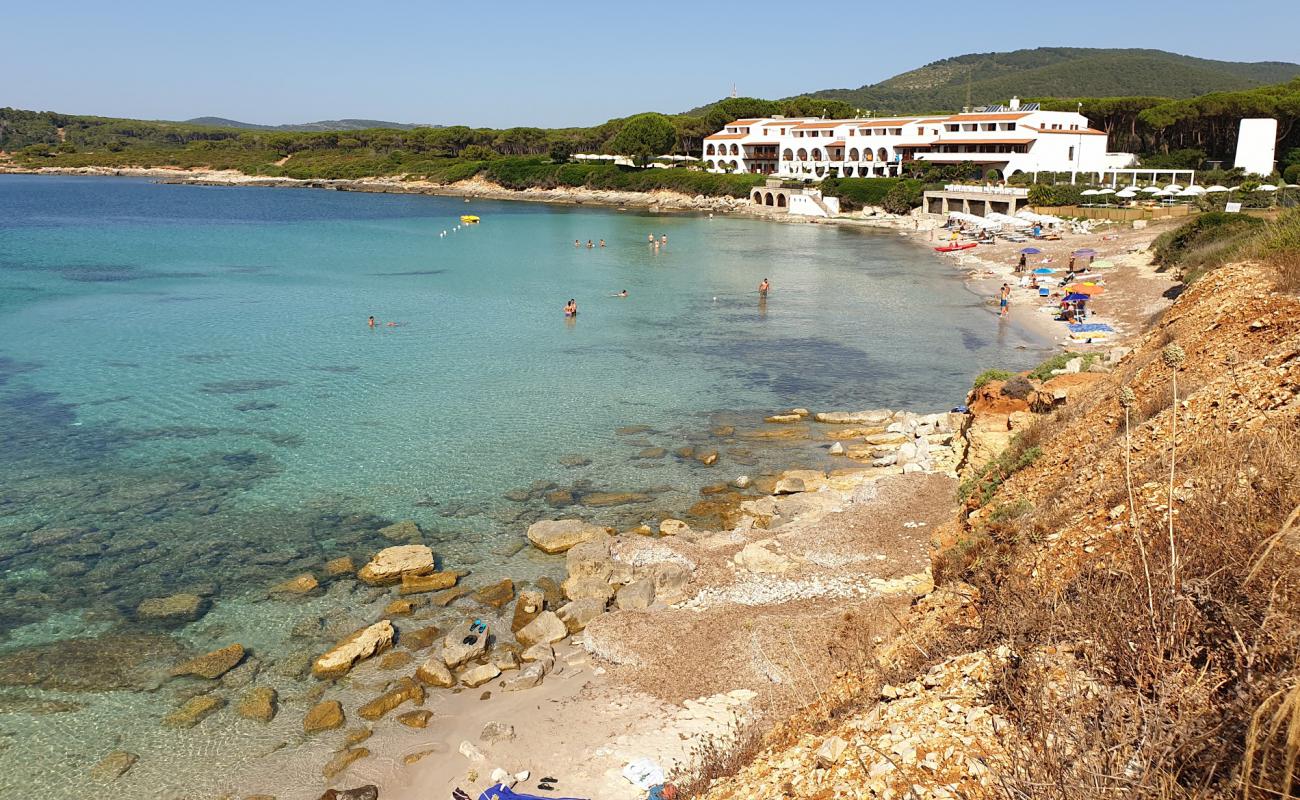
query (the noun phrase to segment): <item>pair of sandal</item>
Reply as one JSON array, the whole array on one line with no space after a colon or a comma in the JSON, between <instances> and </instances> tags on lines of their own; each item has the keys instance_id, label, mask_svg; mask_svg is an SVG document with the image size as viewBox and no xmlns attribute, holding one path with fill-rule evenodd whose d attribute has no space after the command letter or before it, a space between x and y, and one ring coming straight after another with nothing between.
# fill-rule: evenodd
<instances>
[{"instance_id":1,"label":"pair of sandal","mask_svg":"<svg viewBox=\"0 0 1300 800\"><path fill-rule=\"evenodd\" d=\"M471 634L465 637L461 642L466 645L474 645L478 639L478 634L486 634L487 630L486 624L480 619L475 619L472 623L470 628Z\"/></svg>"},{"instance_id":2,"label":"pair of sandal","mask_svg":"<svg viewBox=\"0 0 1300 800\"><path fill-rule=\"evenodd\" d=\"M557 781L557 779L552 777L543 777L538 784L538 789L542 791L554 791L555 787L554 785Z\"/></svg>"}]
</instances>

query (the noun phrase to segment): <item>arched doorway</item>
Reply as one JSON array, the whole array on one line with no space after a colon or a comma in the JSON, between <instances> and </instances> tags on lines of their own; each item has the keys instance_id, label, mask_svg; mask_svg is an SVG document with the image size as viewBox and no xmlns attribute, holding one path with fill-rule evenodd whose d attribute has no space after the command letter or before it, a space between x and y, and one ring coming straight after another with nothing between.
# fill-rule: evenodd
<instances>
[{"instance_id":1,"label":"arched doorway","mask_svg":"<svg viewBox=\"0 0 1300 800\"><path fill-rule=\"evenodd\" d=\"M877 154L878 160L883 161L888 161L889 157L887 151L884 147L878 148Z\"/></svg>"},{"instance_id":2,"label":"arched doorway","mask_svg":"<svg viewBox=\"0 0 1300 800\"><path fill-rule=\"evenodd\" d=\"M774 206L774 195L769 191L766 195L764 204L768 206Z\"/></svg>"},{"instance_id":3,"label":"arched doorway","mask_svg":"<svg viewBox=\"0 0 1300 800\"><path fill-rule=\"evenodd\" d=\"M777 207L781 207L783 208L787 206L787 202L785 193L777 193Z\"/></svg>"},{"instance_id":4,"label":"arched doorway","mask_svg":"<svg viewBox=\"0 0 1300 800\"><path fill-rule=\"evenodd\" d=\"M756 190L752 196L752 200L755 204L759 205L763 205L763 192Z\"/></svg>"}]
</instances>

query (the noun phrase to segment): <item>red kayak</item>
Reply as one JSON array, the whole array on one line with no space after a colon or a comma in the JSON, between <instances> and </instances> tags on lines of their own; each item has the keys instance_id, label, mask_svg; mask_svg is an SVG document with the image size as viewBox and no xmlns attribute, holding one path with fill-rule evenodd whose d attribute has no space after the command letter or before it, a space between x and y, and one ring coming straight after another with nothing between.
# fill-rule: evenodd
<instances>
[{"instance_id":1,"label":"red kayak","mask_svg":"<svg viewBox=\"0 0 1300 800\"><path fill-rule=\"evenodd\" d=\"M951 252L964 250L973 248L977 246L977 243L973 242L968 242L966 243L956 244L936 247L933 249L939 252Z\"/></svg>"}]
</instances>

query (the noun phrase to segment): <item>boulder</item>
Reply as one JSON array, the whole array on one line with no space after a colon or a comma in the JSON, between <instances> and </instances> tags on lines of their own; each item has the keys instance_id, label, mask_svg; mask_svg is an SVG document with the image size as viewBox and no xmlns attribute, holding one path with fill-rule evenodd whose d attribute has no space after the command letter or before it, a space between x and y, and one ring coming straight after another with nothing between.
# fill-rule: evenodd
<instances>
[{"instance_id":1,"label":"boulder","mask_svg":"<svg viewBox=\"0 0 1300 800\"><path fill-rule=\"evenodd\" d=\"M429 605L437 607L446 607L456 600L466 595L470 594L471 590L467 587L460 587L458 586L438 592L431 596L429 600Z\"/></svg>"},{"instance_id":2,"label":"boulder","mask_svg":"<svg viewBox=\"0 0 1300 800\"><path fill-rule=\"evenodd\" d=\"M772 544L771 539L747 544L734 558L735 563L748 571L761 574L778 574L786 572L794 566L794 562L785 556L773 552L766 547Z\"/></svg>"},{"instance_id":3,"label":"boulder","mask_svg":"<svg viewBox=\"0 0 1300 800\"><path fill-rule=\"evenodd\" d=\"M654 583L652 578L641 578L625 585L618 590L615 599L616 606L622 610L636 610L648 608L654 601Z\"/></svg>"},{"instance_id":4,"label":"boulder","mask_svg":"<svg viewBox=\"0 0 1300 800\"><path fill-rule=\"evenodd\" d=\"M322 772L325 778L334 778L354 762L359 759L370 755L370 751L366 748L348 748L337 752L323 768Z\"/></svg>"},{"instance_id":5,"label":"boulder","mask_svg":"<svg viewBox=\"0 0 1300 800\"><path fill-rule=\"evenodd\" d=\"M661 521L659 526L659 530L662 535L682 535L688 533L690 529L688 524L681 520L672 518L668 518Z\"/></svg>"},{"instance_id":6,"label":"boulder","mask_svg":"<svg viewBox=\"0 0 1300 800\"><path fill-rule=\"evenodd\" d=\"M510 670L518 669L519 661L516 651L502 646L493 649L489 655L489 662L503 672Z\"/></svg>"},{"instance_id":7,"label":"boulder","mask_svg":"<svg viewBox=\"0 0 1300 800\"><path fill-rule=\"evenodd\" d=\"M516 691L531 688L541 683L546 672L545 668L541 662L535 662L527 665L515 675L505 680L504 690L508 691Z\"/></svg>"},{"instance_id":8,"label":"boulder","mask_svg":"<svg viewBox=\"0 0 1300 800\"><path fill-rule=\"evenodd\" d=\"M562 640L569 634L565 625L555 613L550 611L543 611L536 619L516 633L516 637L520 644L526 648L539 643L550 644Z\"/></svg>"},{"instance_id":9,"label":"boulder","mask_svg":"<svg viewBox=\"0 0 1300 800\"><path fill-rule=\"evenodd\" d=\"M545 607L554 609L563 604L564 600L562 588L554 579L548 576L541 576L534 581L537 588L542 591L545 599Z\"/></svg>"},{"instance_id":10,"label":"boulder","mask_svg":"<svg viewBox=\"0 0 1300 800\"><path fill-rule=\"evenodd\" d=\"M564 552L578 544L606 533L605 528L577 519L563 519L561 520L545 520L534 523L527 530L527 537L534 546L548 554L556 554Z\"/></svg>"},{"instance_id":11,"label":"boulder","mask_svg":"<svg viewBox=\"0 0 1300 800\"><path fill-rule=\"evenodd\" d=\"M778 414L765 417L763 422L779 424L790 424L799 422L802 418L801 415L791 413L789 414Z\"/></svg>"},{"instance_id":12,"label":"boulder","mask_svg":"<svg viewBox=\"0 0 1300 800\"><path fill-rule=\"evenodd\" d=\"M408 630L403 628L399 630L398 642L404 648L411 651L421 650L431 646L441 633L440 629L436 626L427 626L416 629Z\"/></svg>"},{"instance_id":13,"label":"boulder","mask_svg":"<svg viewBox=\"0 0 1300 800\"><path fill-rule=\"evenodd\" d=\"M417 669L415 674L417 679L430 686L445 688L449 688L455 685L455 678L443 661L441 655L435 654L424 661Z\"/></svg>"},{"instance_id":14,"label":"boulder","mask_svg":"<svg viewBox=\"0 0 1300 800\"><path fill-rule=\"evenodd\" d=\"M806 491L806 486L804 480L798 477L782 477L777 481L772 494L780 495L800 493Z\"/></svg>"},{"instance_id":15,"label":"boulder","mask_svg":"<svg viewBox=\"0 0 1300 800\"><path fill-rule=\"evenodd\" d=\"M402 669L408 666L414 661L414 657L409 650L401 650L399 651L392 651L385 654L379 659L379 669L389 671Z\"/></svg>"},{"instance_id":16,"label":"boulder","mask_svg":"<svg viewBox=\"0 0 1300 800\"><path fill-rule=\"evenodd\" d=\"M612 569L610 552L612 541L611 537L603 533L596 537L578 544L566 552L566 570L570 578L592 577L604 581L609 579Z\"/></svg>"},{"instance_id":17,"label":"boulder","mask_svg":"<svg viewBox=\"0 0 1300 800\"><path fill-rule=\"evenodd\" d=\"M695 460L701 464L707 466L712 466L718 462L719 454L717 450L711 449L695 453Z\"/></svg>"},{"instance_id":18,"label":"boulder","mask_svg":"<svg viewBox=\"0 0 1300 800\"><path fill-rule=\"evenodd\" d=\"M245 651L242 645L236 643L195 658L174 667L170 673L174 676L192 676L215 680L239 664L245 656Z\"/></svg>"},{"instance_id":19,"label":"boulder","mask_svg":"<svg viewBox=\"0 0 1300 800\"><path fill-rule=\"evenodd\" d=\"M352 574L356 572L355 564L351 556L342 556L326 562L322 568L327 577L335 578Z\"/></svg>"},{"instance_id":20,"label":"boulder","mask_svg":"<svg viewBox=\"0 0 1300 800\"><path fill-rule=\"evenodd\" d=\"M119 750L108 754L90 770L90 776L94 781L105 782L113 781L129 770L140 759L137 754Z\"/></svg>"},{"instance_id":21,"label":"boulder","mask_svg":"<svg viewBox=\"0 0 1300 800\"><path fill-rule=\"evenodd\" d=\"M143 601L137 606L137 614L141 619L156 620L167 622L186 622L196 620L202 615L205 605L204 599L197 594L187 593L180 593L159 598L150 598Z\"/></svg>"},{"instance_id":22,"label":"boulder","mask_svg":"<svg viewBox=\"0 0 1300 800\"><path fill-rule=\"evenodd\" d=\"M403 677L397 681L394 688L378 696L357 709L357 714L364 719L372 721L379 719L405 702L409 701L416 705L422 705L426 699L423 685L409 677Z\"/></svg>"},{"instance_id":23,"label":"boulder","mask_svg":"<svg viewBox=\"0 0 1300 800\"><path fill-rule=\"evenodd\" d=\"M275 585L267 592L271 595L304 595L316 589L320 585L312 573L304 573Z\"/></svg>"},{"instance_id":24,"label":"boulder","mask_svg":"<svg viewBox=\"0 0 1300 800\"><path fill-rule=\"evenodd\" d=\"M454 669L485 654L489 643L489 633L473 629L474 620L466 619L450 631L444 639L442 657L447 666Z\"/></svg>"},{"instance_id":25,"label":"boulder","mask_svg":"<svg viewBox=\"0 0 1300 800\"><path fill-rule=\"evenodd\" d=\"M748 488L752 484L752 479L747 475L741 475L732 480L732 484L735 488L742 489Z\"/></svg>"},{"instance_id":26,"label":"boulder","mask_svg":"<svg viewBox=\"0 0 1300 800\"><path fill-rule=\"evenodd\" d=\"M266 723L272 722L276 713L277 691L270 687L256 687L245 694L237 707L237 712L241 717Z\"/></svg>"},{"instance_id":27,"label":"boulder","mask_svg":"<svg viewBox=\"0 0 1300 800\"><path fill-rule=\"evenodd\" d=\"M687 585L690 579L690 571L683 565L673 562L660 563L654 567L654 585L656 598L662 602L670 604L685 599L687 592Z\"/></svg>"},{"instance_id":28,"label":"boulder","mask_svg":"<svg viewBox=\"0 0 1300 800\"><path fill-rule=\"evenodd\" d=\"M341 704L336 700L327 700L317 704L308 711L303 720L303 726L305 734L312 734L322 731L340 728L344 723L345 719Z\"/></svg>"},{"instance_id":29,"label":"boulder","mask_svg":"<svg viewBox=\"0 0 1300 800\"><path fill-rule=\"evenodd\" d=\"M163 724L168 727L179 728L191 728L226 705L226 701L217 695L199 695L188 700L183 705L169 713L163 720Z\"/></svg>"},{"instance_id":30,"label":"boulder","mask_svg":"<svg viewBox=\"0 0 1300 800\"><path fill-rule=\"evenodd\" d=\"M591 598L585 598L570 602L560 608L556 613L557 617L562 621L568 633L573 634L580 632L595 618L605 613L607 601L603 599Z\"/></svg>"},{"instance_id":31,"label":"boulder","mask_svg":"<svg viewBox=\"0 0 1300 800\"><path fill-rule=\"evenodd\" d=\"M386 548L377 553L357 574L358 578L370 585L377 586L397 584L405 575L418 575L427 574L434 570L434 557L431 549L424 545L413 544Z\"/></svg>"},{"instance_id":32,"label":"boulder","mask_svg":"<svg viewBox=\"0 0 1300 800\"><path fill-rule=\"evenodd\" d=\"M423 535L421 529L414 520L404 520L378 530L379 535L390 541L398 542L415 543L422 541Z\"/></svg>"},{"instance_id":33,"label":"boulder","mask_svg":"<svg viewBox=\"0 0 1300 800\"><path fill-rule=\"evenodd\" d=\"M566 597L571 600L577 600L589 598L595 598L605 603L614 596L614 590L606 581L593 577L570 577L564 581L562 588Z\"/></svg>"},{"instance_id":34,"label":"boulder","mask_svg":"<svg viewBox=\"0 0 1300 800\"><path fill-rule=\"evenodd\" d=\"M382 613L387 616L400 616L411 615L417 606L415 602L409 599L403 598L392 600L385 606Z\"/></svg>"},{"instance_id":35,"label":"boulder","mask_svg":"<svg viewBox=\"0 0 1300 800\"><path fill-rule=\"evenodd\" d=\"M312 666L312 672L317 678L324 679L336 678L347 673L356 662L370 657L391 647L395 631L389 619L381 621L353 633L330 650L316 659Z\"/></svg>"},{"instance_id":36,"label":"boulder","mask_svg":"<svg viewBox=\"0 0 1300 800\"><path fill-rule=\"evenodd\" d=\"M501 670L493 664L475 666L463 672L458 676L460 683L469 688L475 688L484 684L492 680L501 674Z\"/></svg>"},{"instance_id":37,"label":"boulder","mask_svg":"<svg viewBox=\"0 0 1300 800\"><path fill-rule=\"evenodd\" d=\"M881 425L888 423L893 418L893 412L886 410L870 410L858 412L821 412L814 415L814 421L826 424Z\"/></svg>"},{"instance_id":38,"label":"boulder","mask_svg":"<svg viewBox=\"0 0 1300 800\"><path fill-rule=\"evenodd\" d=\"M473 596L476 601L494 608L500 608L514 598L514 585L512 579L506 578L495 583L483 586L474 592Z\"/></svg>"},{"instance_id":39,"label":"boulder","mask_svg":"<svg viewBox=\"0 0 1300 800\"><path fill-rule=\"evenodd\" d=\"M409 574L401 576L401 586L398 593L404 596L414 594L446 590L456 585L461 573L454 571L443 571L420 575Z\"/></svg>"},{"instance_id":40,"label":"boulder","mask_svg":"<svg viewBox=\"0 0 1300 800\"><path fill-rule=\"evenodd\" d=\"M545 608L545 598L540 589L532 588L527 588L520 591L517 598L511 624L512 633L516 632L534 619Z\"/></svg>"},{"instance_id":41,"label":"boulder","mask_svg":"<svg viewBox=\"0 0 1300 800\"><path fill-rule=\"evenodd\" d=\"M525 649L521 655L521 660L525 662L540 662L553 664L555 659L555 655L553 647L549 644L536 644Z\"/></svg>"},{"instance_id":42,"label":"boulder","mask_svg":"<svg viewBox=\"0 0 1300 800\"><path fill-rule=\"evenodd\" d=\"M845 453L845 449L842 443L836 440L828 449L828 453L832 455L842 455Z\"/></svg>"}]
</instances>

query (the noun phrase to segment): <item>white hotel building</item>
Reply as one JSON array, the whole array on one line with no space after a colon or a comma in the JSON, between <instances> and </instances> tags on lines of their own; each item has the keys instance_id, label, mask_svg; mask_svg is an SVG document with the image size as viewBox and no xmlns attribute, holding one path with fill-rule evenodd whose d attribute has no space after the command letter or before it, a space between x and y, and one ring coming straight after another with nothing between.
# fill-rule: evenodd
<instances>
[{"instance_id":1,"label":"white hotel building","mask_svg":"<svg viewBox=\"0 0 1300 800\"><path fill-rule=\"evenodd\" d=\"M836 120L782 117L737 120L704 139L703 159L708 171L761 174L790 179L817 180L827 177L879 177L907 175L922 162L938 164L974 163L989 177L1004 177L1023 172L1101 172L1129 166L1134 160L1131 154L1107 153L1107 133L1091 128L1087 119L1076 112L1041 111L1036 104L1022 104L1014 97L1007 107L998 106L947 116L940 115Z\"/></svg>"}]
</instances>

